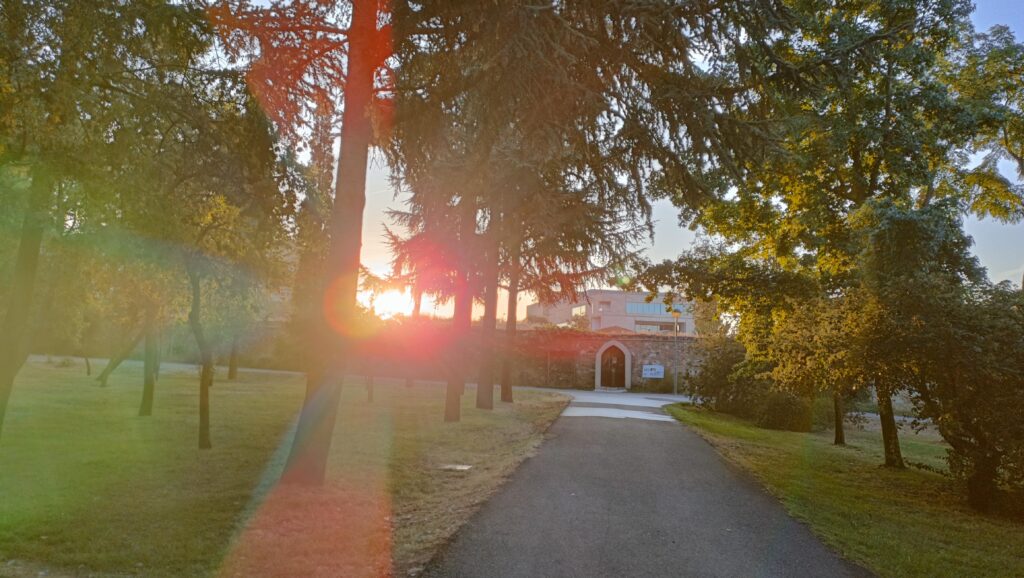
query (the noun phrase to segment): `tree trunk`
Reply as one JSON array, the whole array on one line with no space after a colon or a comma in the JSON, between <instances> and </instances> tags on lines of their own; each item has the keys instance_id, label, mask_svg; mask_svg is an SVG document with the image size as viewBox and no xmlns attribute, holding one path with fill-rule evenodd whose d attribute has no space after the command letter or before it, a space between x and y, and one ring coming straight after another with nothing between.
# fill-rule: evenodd
<instances>
[{"instance_id":1,"label":"tree trunk","mask_svg":"<svg viewBox=\"0 0 1024 578\"><path fill-rule=\"evenodd\" d=\"M129 357L136 348L145 335L146 331L144 327L137 333L133 339L129 342L110 359L100 374L97 379L101 387L106 387L109 377L125 359Z\"/></svg>"},{"instance_id":2,"label":"tree trunk","mask_svg":"<svg viewBox=\"0 0 1024 578\"><path fill-rule=\"evenodd\" d=\"M511 376L511 366L515 353L515 344L517 328L517 318L518 310L517 306L520 274L518 246L509 262L511 268L509 282L507 310L506 314L505 343L502 359L501 384L501 402L513 402L513 394Z\"/></svg>"},{"instance_id":3,"label":"tree trunk","mask_svg":"<svg viewBox=\"0 0 1024 578\"><path fill-rule=\"evenodd\" d=\"M156 380L156 359L157 341L154 312L150 309L146 314L144 331L145 335L144 352L143 385L143 393L138 416L150 416L152 411Z\"/></svg>"},{"instance_id":4,"label":"tree trunk","mask_svg":"<svg viewBox=\"0 0 1024 578\"><path fill-rule=\"evenodd\" d=\"M90 358L87 356L83 356L84 364L85 362L86 374L87 376L91 376L92 371Z\"/></svg>"},{"instance_id":5,"label":"tree trunk","mask_svg":"<svg viewBox=\"0 0 1024 578\"><path fill-rule=\"evenodd\" d=\"M231 347L229 357L229 361L227 379L233 381L237 379L238 367L238 338L236 334L232 339Z\"/></svg>"},{"instance_id":6,"label":"tree trunk","mask_svg":"<svg viewBox=\"0 0 1024 578\"><path fill-rule=\"evenodd\" d=\"M844 419L845 415L842 396L839 392L833 392L834 424L834 445L845 445Z\"/></svg>"},{"instance_id":7,"label":"tree trunk","mask_svg":"<svg viewBox=\"0 0 1024 578\"><path fill-rule=\"evenodd\" d=\"M460 273L460 280L456 284L453 317L453 329L455 333L454 346L450 354L452 356L451 367L454 371L454 377L458 394L462 396L465 392L467 360L473 358L469 355L470 343L470 333L472 329L472 315L473 299L468 278L470 273L465 271Z\"/></svg>"},{"instance_id":8,"label":"tree trunk","mask_svg":"<svg viewBox=\"0 0 1024 578\"><path fill-rule=\"evenodd\" d=\"M414 307L412 315L413 319L417 319L417 320L421 317L421 313L423 298L423 291L420 289L414 289L413 293L414 303Z\"/></svg>"},{"instance_id":9,"label":"tree trunk","mask_svg":"<svg viewBox=\"0 0 1024 578\"><path fill-rule=\"evenodd\" d=\"M199 436L198 445L199 449L208 449L212 448L212 443L210 433L210 406L209 393L213 383L214 377L214 366L212 358L212 354L208 354L204 360L202 366L200 376L199 417Z\"/></svg>"},{"instance_id":10,"label":"tree trunk","mask_svg":"<svg viewBox=\"0 0 1024 578\"><path fill-rule=\"evenodd\" d=\"M967 481L968 497L968 502L971 507L982 512L989 512L998 493L997 477L1000 460L998 456L984 456L976 459L972 465Z\"/></svg>"},{"instance_id":11,"label":"tree trunk","mask_svg":"<svg viewBox=\"0 0 1024 578\"><path fill-rule=\"evenodd\" d=\"M472 297L469 288L467 272L463 270L457 273L454 290L454 306L452 326L451 330L453 335L448 353L449 378L446 388L445 422L458 422L461 417L461 397L465 388L465 378L466 348L468 344L467 333L471 327Z\"/></svg>"},{"instance_id":12,"label":"tree trunk","mask_svg":"<svg viewBox=\"0 0 1024 578\"><path fill-rule=\"evenodd\" d=\"M879 414L881 425L886 467L904 468L898 436L898 430L892 405L891 392L876 387L876 392L878 399Z\"/></svg>"},{"instance_id":13,"label":"tree trunk","mask_svg":"<svg viewBox=\"0 0 1024 578\"><path fill-rule=\"evenodd\" d=\"M475 202L467 196L460 201L458 209L460 213L459 234L460 256L454 286L454 304L451 347L448 353L449 361L449 374L447 386L445 412L445 421L450 422L459 421L461 412L460 399L465 390L466 374L465 365L468 357L469 339L472 323L473 292L470 284L471 250L474 240L476 225L476 209Z\"/></svg>"},{"instance_id":14,"label":"tree trunk","mask_svg":"<svg viewBox=\"0 0 1024 578\"><path fill-rule=\"evenodd\" d=\"M423 291L414 286L412 290L414 302L414 307L412 313L412 319L416 321L420 320L423 295ZM416 366L409 364L407 359L407 375L405 385L408 388L413 387L415 379L413 373ZM416 326L418 329L418 322Z\"/></svg>"},{"instance_id":15,"label":"tree trunk","mask_svg":"<svg viewBox=\"0 0 1024 578\"><path fill-rule=\"evenodd\" d=\"M162 348L165 346L164 341L157 335L157 346L155 352L154 351L153 366L154 380L159 383L162 357Z\"/></svg>"},{"instance_id":16,"label":"tree trunk","mask_svg":"<svg viewBox=\"0 0 1024 578\"><path fill-rule=\"evenodd\" d=\"M368 151L372 140L372 127L368 113L373 94L374 69L388 56L384 35L377 27L379 2L375 0L355 0L348 35L348 72L345 83L340 152L336 175L336 194L330 222L330 241L326 264L325 315L319 316L315 327L310 333L308 346L317 359L312 363L313 369L307 373L307 389L282 481L319 486L324 481L328 456L336 418L342 376L345 370L348 345L334 330L351 327L354 319L360 259Z\"/></svg>"},{"instance_id":17,"label":"tree trunk","mask_svg":"<svg viewBox=\"0 0 1024 578\"><path fill-rule=\"evenodd\" d=\"M7 407L16 375L26 360L28 353L26 341L37 274L39 265L41 248L52 190L52 181L38 168L33 175L28 204L23 221L2 329L0 333L0 435L2 430Z\"/></svg>"},{"instance_id":18,"label":"tree trunk","mask_svg":"<svg viewBox=\"0 0 1024 578\"><path fill-rule=\"evenodd\" d=\"M210 435L210 414L209 391L213 384L214 370L214 364L212 347L206 338L201 321L201 277L191 262L187 267L192 291L192 300L188 320L200 354L199 424L198 449L208 449L212 447Z\"/></svg>"},{"instance_id":19,"label":"tree trunk","mask_svg":"<svg viewBox=\"0 0 1024 578\"><path fill-rule=\"evenodd\" d=\"M495 345L496 332L498 288L500 269L499 243L497 236L497 224L492 222L488 227L488 243L484 275L484 311L481 323L481 333L482 355L480 361L480 371L477 387L476 407L480 409L493 409L494 375L495 374L497 349Z\"/></svg>"}]
</instances>

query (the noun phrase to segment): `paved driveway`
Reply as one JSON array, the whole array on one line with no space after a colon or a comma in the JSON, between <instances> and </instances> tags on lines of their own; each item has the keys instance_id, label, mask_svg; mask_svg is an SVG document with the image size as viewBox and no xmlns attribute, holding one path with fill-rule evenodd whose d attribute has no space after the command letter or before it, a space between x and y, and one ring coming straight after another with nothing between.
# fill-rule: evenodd
<instances>
[{"instance_id":1,"label":"paved driveway","mask_svg":"<svg viewBox=\"0 0 1024 578\"><path fill-rule=\"evenodd\" d=\"M787 516L780 504L749 477L726 464L706 442L658 409L673 397L617 393L573 392L575 399L550 430L550 438L535 457L525 462L498 494L487 503L425 571L428 577L495 577L770 576L867 576L867 572L839 558L799 523Z\"/></svg>"}]
</instances>

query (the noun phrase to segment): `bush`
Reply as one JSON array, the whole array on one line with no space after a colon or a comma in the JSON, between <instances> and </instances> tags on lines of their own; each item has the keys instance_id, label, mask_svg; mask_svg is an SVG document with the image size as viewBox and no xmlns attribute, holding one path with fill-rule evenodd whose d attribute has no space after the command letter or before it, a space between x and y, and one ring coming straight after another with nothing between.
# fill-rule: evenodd
<instances>
[{"instance_id":1,"label":"bush","mask_svg":"<svg viewBox=\"0 0 1024 578\"><path fill-rule=\"evenodd\" d=\"M671 378L648 378L642 379L637 383L633 383L632 391L640 392L659 393L673 393L673 383ZM686 391L681 383L680 389Z\"/></svg>"},{"instance_id":2,"label":"bush","mask_svg":"<svg viewBox=\"0 0 1024 578\"><path fill-rule=\"evenodd\" d=\"M768 366L765 362L746 359L737 365L730 377L731 388L727 391L728 395L723 397L722 403L735 415L753 419L759 418L767 397L774 389L774 382L765 377L768 373Z\"/></svg>"},{"instance_id":3,"label":"bush","mask_svg":"<svg viewBox=\"0 0 1024 578\"><path fill-rule=\"evenodd\" d=\"M720 335L712 335L698 342L698 355L700 360L695 371L687 375L685 382L685 390L697 404L711 408L717 411L750 418L755 417L762 398L768 388L765 382L757 378L758 371L754 364L745 361L746 351L742 344L729 337Z\"/></svg>"},{"instance_id":4,"label":"bush","mask_svg":"<svg viewBox=\"0 0 1024 578\"><path fill-rule=\"evenodd\" d=\"M812 405L805 399L788 392L772 391L765 398L757 422L759 426L769 429L802 432L811 431L813 419Z\"/></svg>"},{"instance_id":5,"label":"bush","mask_svg":"<svg viewBox=\"0 0 1024 578\"><path fill-rule=\"evenodd\" d=\"M988 510L1000 505L1005 490L1017 495L1024 486L1024 389L1021 377L1024 373L1024 293L1007 284L979 288L963 302L943 303L944 308L935 307L936 324L945 323L944 330L936 333L935 346L923 345L921 355L928 363L922 365L923 378L914 383L913 398L921 417L932 421L950 445L949 461L951 474L963 481L967 489L969 503L977 509Z\"/></svg>"},{"instance_id":6,"label":"bush","mask_svg":"<svg viewBox=\"0 0 1024 578\"><path fill-rule=\"evenodd\" d=\"M834 401L832 395L828 394L824 394L815 396L811 405L811 415L812 429L815 431L822 431L834 427Z\"/></svg>"},{"instance_id":7,"label":"bush","mask_svg":"<svg viewBox=\"0 0 1024 578\"><path fill-rule=\"evenodd\" d=\"M760 426L771 429L806 432L811 430L813 424L820 421L824 428L832 423L831 399L826 396L824 403L812 405L810 400L790 393L775 390L773 382L765 377L771 368L764 362L746 359L746 349L738 341L726 336L714 335L700 341L700 361L695 371L687 376L686 391L696 403L714 410L753 420Z\"/></svg>"}]
</instances>

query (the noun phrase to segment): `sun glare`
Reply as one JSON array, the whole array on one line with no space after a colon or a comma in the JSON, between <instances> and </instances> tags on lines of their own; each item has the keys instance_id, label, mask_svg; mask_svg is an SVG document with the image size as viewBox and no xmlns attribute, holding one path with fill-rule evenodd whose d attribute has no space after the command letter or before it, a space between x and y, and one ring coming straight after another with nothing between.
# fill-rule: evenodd
<instances>
[{"instance_id":1,"label":"sun glare","mask_svg":"<svg viewBox=\"0 0 1024 578\"><path fill-rule=\"evenodd\" d=\"M371 306L375 314L382 319L386 319L394 317L398 315L411 315L413 308L413 300L408 291L389 290L375 296L368 292L360 292L359 297L360 303L365 307L370 308Z\"/></svg>"}]
</instances>

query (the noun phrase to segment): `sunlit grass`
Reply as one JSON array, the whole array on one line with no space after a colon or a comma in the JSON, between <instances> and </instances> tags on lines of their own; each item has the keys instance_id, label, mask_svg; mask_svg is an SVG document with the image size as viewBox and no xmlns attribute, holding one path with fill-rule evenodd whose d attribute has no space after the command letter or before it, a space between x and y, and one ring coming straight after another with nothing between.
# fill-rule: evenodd
<instances>
[{"instance_id":1,"label":"sunlit grass","mask_svg":"<svg viewBox=\"0 0 1024 578\"><path fill-rule=\"evenodd\" d=\"M668 408L677 419L695 428L727 458L755 474L795 517L807 522L814 532L843 554L883 576L1024 576L1024 525L1011 520L981 516L969 510L952 482L939 474L917 469L898 471L878 466L883 460L879 433L872 431L848 431L848 447L831 446L831 433L809 434L765 430L739 419L681 405ZM915 435L904 429L901 444L906 459L938 468L944 467L945 447L934 434Z\"/></svg>"},{"instance_id":2,"label":"sunlit grass","mask_svg":"<svg viewBox=\"0 0 1024 578\"><path fill-rule=\"evenodd\" d=\"M534 447L565 401L548 393L516 392L521 402L486 413L472 409L472 391L464 397L464 421L456 425L442 423L443 391L433 386L377 385L374 403L367 404L363 386L346 386L331 456L330 482L324 490L311 493L282 493L275 484L288 444L288 431L301 402L304 387L301 376L242 372L237 382L218 381L211 394L213 450L196 450L197 379L193 371L165 371L159 383L153 417L136 418L142 380L132 365L115 372L108 388L99 388L79 367L59 368L31 362L18 378L0 448L0 574L44 570L71 575L120 574L159 576L242 575L306 575L313 570L372 574L381 568L352 568L344 564L367 563L390 565L393 556L396 571L421 564ZM452 474L436 467L451 462L474 465L468 473Z\"/></svg>"}]
</instances>

